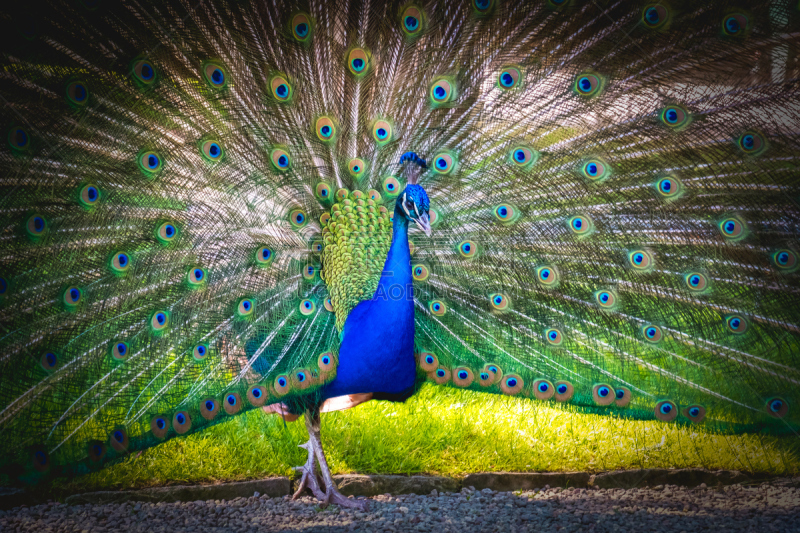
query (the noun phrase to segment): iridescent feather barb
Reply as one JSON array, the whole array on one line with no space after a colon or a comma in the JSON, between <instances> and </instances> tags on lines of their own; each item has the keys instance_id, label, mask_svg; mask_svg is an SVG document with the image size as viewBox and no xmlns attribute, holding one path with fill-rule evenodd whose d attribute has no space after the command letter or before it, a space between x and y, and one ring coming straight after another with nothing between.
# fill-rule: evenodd
<instances>
[{"instance_id":1,"label":"iridescent feather barb","mask_svg":"<svg viewBox=\"0 0 800 533\"><path fill-rule=\"evenodd\" d=\"M800 12L789 1L623 2L465 0L412 2L133 2L27 2L0 15L4 30L0 81L5 147L0 154L0 215L4 232L0 247L0 466L10 478L35 481L49 474L84 473L170 438L195 432L252 408L308 416L308 470L323 462L317 412L375 399L403 400L423 383L517 396L612 416L701 425L717 431L795 434L800 426L800 320L798 162ZM322 498L338 500L327 480Z\"/></svg>"}]
</instances>

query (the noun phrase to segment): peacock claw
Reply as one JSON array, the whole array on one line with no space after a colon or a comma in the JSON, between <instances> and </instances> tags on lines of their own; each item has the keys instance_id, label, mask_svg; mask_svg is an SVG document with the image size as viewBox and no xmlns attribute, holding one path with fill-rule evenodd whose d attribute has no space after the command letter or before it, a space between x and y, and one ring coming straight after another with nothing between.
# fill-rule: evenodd
<instances>
[{"instance_id":1,"label":"peacock claw","mask_svg":"<svg viewBox=\"0 0 800 533\"><path fill-rule=\"evenodd\" d=\"M339 492L332 478L322 447L320 436L320 408L316 408L305 411L305 421L309 436L309 441L299 447L309 450L309 454L306 464L295 469L303 471L300 487L293 497L297 498L305 488L311 489L317 499L321 502L320 507L325 508L330 504L334 504L344 508L351 508L366 512L369 507L369 502L365 500L358 500L347 498ZM318 463L325 486L325 492L323 493L316 478L316 467Z\"/></svg>"},{"instance_id":2,"label":"peacock claw","mask_svg":"<svg viewBox=\"0 0 800 533\"><path fill-rule=\"evenodd\" d=\"M294 494L292 499L294 500L301 496L307 487L318 500L324 500L327 496L321 489L316 475L317 465L312 439L298 447L308 450L308 458L306 463L302 466L294 467L293 470L302 472L302 476L297 490Z\"/></svg>"}]
</instances>

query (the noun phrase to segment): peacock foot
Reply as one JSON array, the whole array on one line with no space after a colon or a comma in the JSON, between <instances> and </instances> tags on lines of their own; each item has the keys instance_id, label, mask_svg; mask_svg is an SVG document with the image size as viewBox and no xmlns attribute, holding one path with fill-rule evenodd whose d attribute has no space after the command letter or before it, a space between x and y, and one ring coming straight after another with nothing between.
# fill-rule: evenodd
<instances>
[{"instance_id":1,"label":"peacock foot","mask_svg":"<svg viewBox=\"0 0 800 533\"><path fill-rule=\"evenodd\" d=\"M293 499L297 499L307 487L318 500L324 500L327 495L321 489L316 475L317 469L316 457L312 439L300 446L308 451L308 457L306 462L303 466L295 467L294 470L302 472L302 476L300 481L298 490L293 494Z\"/></svg>"},{"instance_id":2,"label":"peacock foot","mask_svg":"<svg viewBox=\"0 0 800 533\"><path fill-rule=\"evenodd\" d=\"M317 499L321 500L321 507L326 507L330 504L334 504L344 508L351 508L366 512L369 508L369 502L365 500L357 500L346 497L339 492L330 472L321 443L320 434L320 412L318 408L305 411L305 421L309 436L309 442L300 446L308 450L309 456L305 465L297 469L303 472L299 490L293 497L298 497L304 488L309 488ZM316 476L316 467L317 463L324 481L325 492L321 492Z\"/></svg>"}]
</instances>

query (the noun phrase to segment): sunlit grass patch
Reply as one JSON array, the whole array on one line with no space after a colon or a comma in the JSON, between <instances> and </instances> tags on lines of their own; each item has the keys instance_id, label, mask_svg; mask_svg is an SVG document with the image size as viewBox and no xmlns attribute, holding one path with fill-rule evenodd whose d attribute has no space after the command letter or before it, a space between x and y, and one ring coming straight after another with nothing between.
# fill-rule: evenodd
<instances>
[{"instance_id":1,"label":"sunlit grass patch","mask_svg":"<svg viewBox=\"0 0 800 533\"><path fill-rule=\"evenodd\" d=\"M333 473L435 474L456 477L479 471L601 471L636 468L674 468L696 467L789 475L800 473L800 439L766 437L752 434L735 436L714 434L695 427L652 421L634 421L572 411L536 401L428 386L406 403L369 402L349 411L322 414L322 433L325 450ZM305 462L305 451L297 447L307 439L303 420L286 424L276 416L253 411L197 434L167 442L99 472L67 482L55 482L55 490L99 490L173 484L223 481L293 475L292 467Z\"/></svg>"}]
</instances>

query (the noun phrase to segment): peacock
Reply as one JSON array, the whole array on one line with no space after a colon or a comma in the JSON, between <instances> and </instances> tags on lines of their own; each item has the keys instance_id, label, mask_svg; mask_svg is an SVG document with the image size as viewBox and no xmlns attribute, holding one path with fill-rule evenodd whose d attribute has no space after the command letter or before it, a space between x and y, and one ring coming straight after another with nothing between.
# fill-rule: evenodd
<instances>
[{"instance_id":1,"label":"peacock","mask_svg":"<svg viewBox=\"0 0 800 533\"><path fill-rule=\"evenodd\" d=\"M527 0L301 0L279 1L29 0L4 11L0 88L5 143L0 152L0 324L0 465L5 481L27 483L90 472L171 438L197 432L254 408L304 421L310 435L300 484L324 503L363 507L367 503L342 497L331 476L320 441L320 413L374 401L403 402L425 384L514 396L609 416L705 426L712 431L791 435L800 430L800 287L798 272L800 225L800 14L796 0Z\"/></svg>"}]
</instances>

